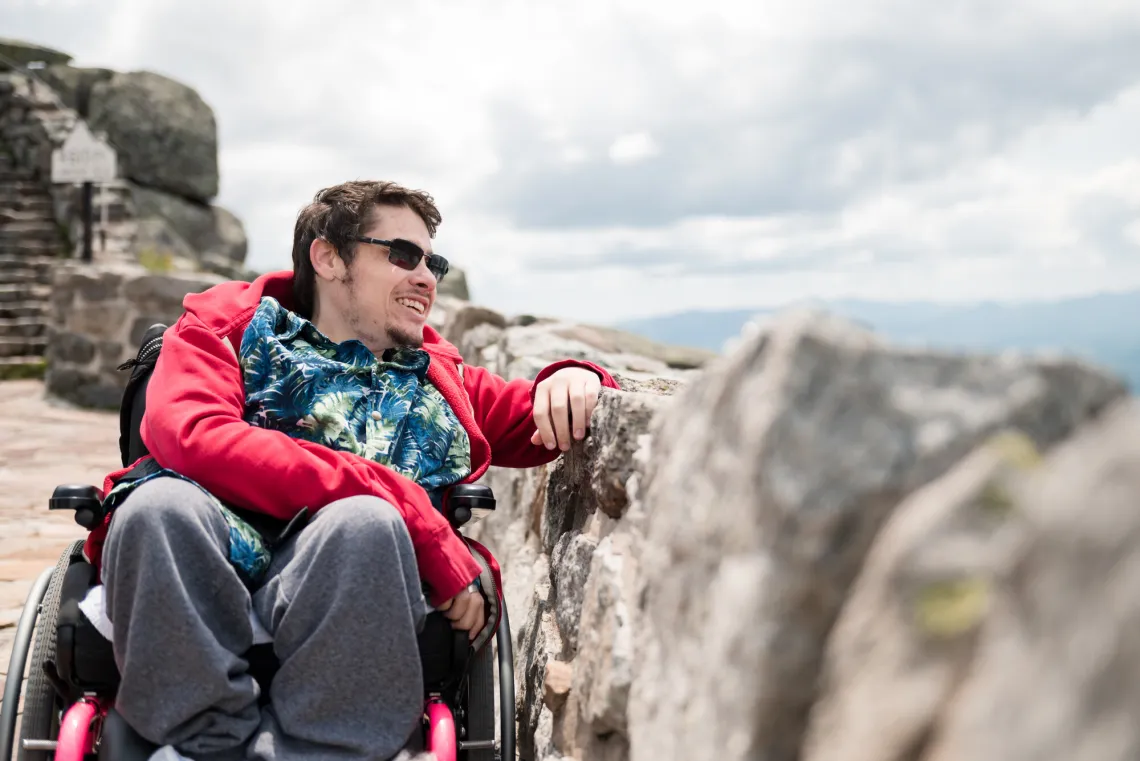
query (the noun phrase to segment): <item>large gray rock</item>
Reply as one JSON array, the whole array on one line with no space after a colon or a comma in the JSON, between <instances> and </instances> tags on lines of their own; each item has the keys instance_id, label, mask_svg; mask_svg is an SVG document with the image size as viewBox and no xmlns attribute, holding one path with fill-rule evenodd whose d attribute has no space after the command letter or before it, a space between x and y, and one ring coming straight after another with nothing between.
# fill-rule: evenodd
<instances>
[{"instance_id":1,"label":"large gray rock","mask_svg":"<svg viewBox=\"0 0 1140 761\"><path fill-rule=\"evenodd\" d=\"M136 245L140 252L148 250L163 251L191 260L204 269L213 269L216 262L231 266L239 266L245 261L248 245L243 225L237 217L223 208L189 200L172 194L135 185L131 189L134 211L139 227Z\"/></svg>"},{"instance_id":2,"label":"large gray rock","mask_svg":"<svg viewBox=\"0 0 1140 761\"><path fill-rule=\"evenodd\" d=\"M1005 761L1122 761L1140 758L1140 633L1140 409L1132 400L1055 451L1013 496L1012 507L1019 531L1011 541L973 661L921 757L922 761L948 761L960 759L1001 759Z\"/></svg>"},{"instance_id":3,"label":"large gray rock","mask_svg":"<svg viewBox=\"0 0 1140 761\"><path fill-rule=\"evenodd\" d=\"M822 679L821 696L813 711L802 761L911 761L934 734L972 662L980 630L993 601L997 578L1012 552L1010 525L1018 518L1011 495L1017 475L1038 469L1041 458L1028 438L1011 433L995 437L943 476L912 495L895 511L875 542L830 637Z\"/></svg>"},{"instance_id":4,"label":"large gray rock","mask_svg":"<svg viewBox=\"0 0 1140 761\"><path fill-rule=\"evenodd\" d=\"M466 301L470 301L470 293L467 279L465 271L457 267L451 267L445 279L438 287L438 293L447 296Z\"/></svg>"},{"instance_id":5,"label":"large gray rock","mask_svg":"<svg viewBox=\"0 0 1140 761\"><path fill-rule=\"evenodd\" d=\"M633 760L706 758L792 761L798 758L820 675L826 639L879 528L902 498L944 473L994 432L1008 428L1023 432L1042 449L1060 440L1126 392L1120 381L1077 363L1009 357L974 357L890 349L866 332L818 313L789 314L693 382L661 418L639 495L626 518L644 534L638 549L642 589L638 596L636 659L630 702L630 736Z\"/></svg>"},{"instance_id":6,"label":"large gray rock","mask_svg":"<svg viewBox=\"0 0 1140 761\"><path fill-rule=\"evenodd\" d=\"M628 534L618 533L604 538L594 553L583 595L584 600L578 638L578 656L575 662L573 690L579 703L584 730L580 744L588 747L593 739L613 734L619 735L628 745L628 703L634 663L632 614L634 603L630 595L634 585L635 570L629 553ZM596 756L591 753L583 756L591 759Z\"/></svg>"},{"instance_id":7,"label":"large gray rock","mask_svg":"<svg viewBox=\"0 0 1140 761\"><path fill-rule=\"evenodd\" d=\"M68 108L78 111L85 107L84 101L88 98L92 89L97 83L111 79L115 75L113 70L101 68L76 67L64 64L56 64L47 67L39 73L40 78L49 85L59 96L61 100Z\"/></svg>"},{"instance_id":8,"label":"large gray rock","mask_svg":"<svg viewBox=\"0 0 1140 761\"><path fill-rule=\"evenodd\" d=\"M50 64L65 64L73 60L70 55L48 47L24 41L0 37L0 72L12 70L13 65L23 67L30 63L39 62Z\"/></svg>"},{"instance_id":9,"label":"large gray rock","mask_svg":"<svg viewBox=\"0 0 1140 761\"><path fill-rule=\"evenodd\" d=\"M468 362L484 366L506 378L533 378L550 362L568 358L594 362L613 372L620 372L636 380L663 378L685 379L695 372L688 362L681 362L681 366L669 365L671 348L637 340L620 340L604 330L557 320L544 320L500 327L488 320L480 325L478 331L465 335L459 347Z\"/></svg>"},{"instance_id":10,"label":"large gray rock","mask_svg":"<svg viewBox=\"0 0 1140 761\"><path fill-rule=\"evenodd\" d=\"M127 178L138 184L205 202L217 195L219 185L216 124L212 110L194 90L183 84L151 72L117 73L109 79L98 82L92 88L89 121L93 129L106 131L109 139L118 150L121 170Z\"/></svg>"}]
</instances>

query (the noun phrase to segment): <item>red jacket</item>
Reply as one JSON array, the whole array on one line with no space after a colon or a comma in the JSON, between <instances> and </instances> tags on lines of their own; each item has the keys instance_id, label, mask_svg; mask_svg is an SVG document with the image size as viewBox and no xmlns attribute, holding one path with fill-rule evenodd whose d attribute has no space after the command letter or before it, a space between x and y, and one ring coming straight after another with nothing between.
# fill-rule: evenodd
<instances>
[{"instance_id":1,"label":"red jacket","mask_svg":"<svg viewBox=\"0 0 1140 761\"><path fill-rule=\"evenodd\" d=\"M142 439L158 464L194 480L226 503L287 520L306 507L312 512L339 499L361 495L379 496L395 506L404 517L416 554L420 575L430 588L434 605L451 598L477 577L480 570L469 551L419 485L387 467L356 455L291 438L280 432L253 427L242 419L245 397L238 353L242 336L263 296L272 296L288 308L293 301L291 271L265 274L252 283L228 282L184 299L184 314L164 335L163 347L147 391L146 412L141 425ZM564 366L583 366L598 372L605 386L618 387L608 372L590 363L567 360L546 367L534 381L502 379L483 368L463 365L459 351L426 326L424 348L432 357L427 376L446 399L469 435L473 470L465 484L479 479L490 465L523 468L549 463L561 453L529 442L536 428L532 416L534 385ZM88 536L84 554L98 566L111 516ZM126 469L110 474L103 485L105 494Z\"/></svg>"}]
</instances>

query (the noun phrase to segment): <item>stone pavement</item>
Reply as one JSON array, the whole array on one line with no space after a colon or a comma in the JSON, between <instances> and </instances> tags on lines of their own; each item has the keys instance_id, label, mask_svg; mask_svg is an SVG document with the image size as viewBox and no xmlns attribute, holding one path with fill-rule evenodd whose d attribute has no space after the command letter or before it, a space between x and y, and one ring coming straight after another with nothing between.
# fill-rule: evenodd
<instances>
[{"instance_id":1,"label":"stone pavement","mask_svg":"<svg viewBox=\"0 0 1140 761\"><path fill-rule=\"evenodd\" d=\"M43 383L37 381L0 381L0 689L5 681L16 624L31 584L44 569L53 565L70 540L83 537L86 531L75 524L71 513L48 513L47 504L54 487L62 483L102 484L103 475L119 466L117 414L76 409L45 398Z\"/></svg>"}]
</instances>

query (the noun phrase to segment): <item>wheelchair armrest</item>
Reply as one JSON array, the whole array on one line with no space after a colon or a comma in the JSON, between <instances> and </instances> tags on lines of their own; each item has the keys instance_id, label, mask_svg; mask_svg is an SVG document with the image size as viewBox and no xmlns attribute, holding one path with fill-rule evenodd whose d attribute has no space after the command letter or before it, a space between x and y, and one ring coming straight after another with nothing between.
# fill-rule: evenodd
<instances>
[{"instance_id":1,"label":"wheelchair armrest","mask_svg":"<svg viewBox=\"0 0 1140 761\"><path fill-rule=\"evenodd\" d=\"M104 517L104 512L99 492L95 486L71 484L57 486L49 502L49 510L73 510L75 514L75 520L77 524L89 530L93 529L101 523Z\"/></svg>"},{"instance_id":2,"label":"wheelchair armrest","mask_svg":"<svg viewBox=\"0 0 1140 761\"><path fill-rule=\"evenodd\" d=\"M478 519L496 508L496 500L490 487L479 484L458 484L447 490L444 500L444 514L453 527L457 529L469 522L473 518Z\"/></svg>"}]
</instances>

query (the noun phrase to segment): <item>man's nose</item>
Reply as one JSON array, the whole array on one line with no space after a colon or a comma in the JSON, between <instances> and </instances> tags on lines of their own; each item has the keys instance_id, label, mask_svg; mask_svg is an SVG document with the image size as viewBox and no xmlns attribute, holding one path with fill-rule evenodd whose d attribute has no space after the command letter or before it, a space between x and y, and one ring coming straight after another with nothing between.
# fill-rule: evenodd
<instances>
[{"instance_id":1,"label":"man's nose","mask_svg":"<svg viewBox=\"0 0 1140 761\"><path fill-rule=\"evenodd\" d=\"M427 288L434 288L437 284L435 277L428 267L426 256L420 260L417 266L412 272L412 282L417 285L421 285Z\"/></svg>"}]
</instances>

